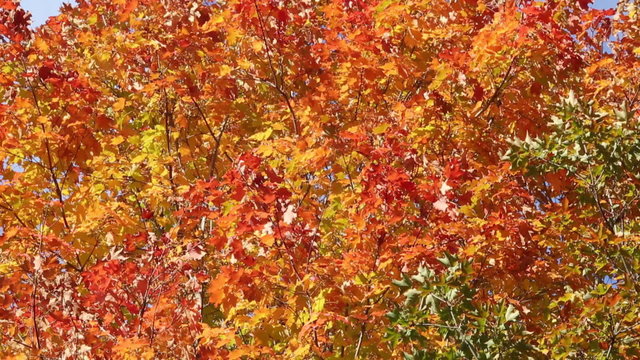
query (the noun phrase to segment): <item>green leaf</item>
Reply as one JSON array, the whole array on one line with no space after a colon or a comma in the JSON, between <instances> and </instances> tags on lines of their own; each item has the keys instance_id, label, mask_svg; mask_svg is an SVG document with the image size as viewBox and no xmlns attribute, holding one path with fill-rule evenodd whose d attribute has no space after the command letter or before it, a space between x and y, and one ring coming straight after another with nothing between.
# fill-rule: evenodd
<instances>
[{"instance_id":1,"label":"green leaf","mask_svg":"<svg viewBox=\"0 0 640 360\"><path fill-rule=\"evenodd\" d=\"M392 311L384 315L394 323L398 321L400 318L400 310L397 308Z\"/></svg>"},{"instance_id":2,"label":"green leaf","mask_svg":"<svg viewBox=\"0 0 640 360\"><path fill-rule=\"evenodd\" d=\"M511 304L509 304L506 311L505 316L505 323L507 323L516 319L519 315L519 311Z\"/></svg>"},{"instance_id":3,"label":"green leaf","mask_svg":"<svg viewBox=\"0 0 640 360\"><path fill-rule=\"evenodd\" d=\"M405 304L406 305L416 304L415 303L421 293L419 290L413 289L408 289L403 295L406 297Z\"/></svg>"},{"instance_id":4,"label":"green leaf","mask_svg":"<svg viewBox=\"0 0 640 360\"><path fill-rule=\"evenodd\" d=\"M412 283L410 278L405 274L402 274L403 278L399 280L393 280L392 283L397 286L404 289L404 288L408 288L411 287Z\"/></svg>"}]
</instances>

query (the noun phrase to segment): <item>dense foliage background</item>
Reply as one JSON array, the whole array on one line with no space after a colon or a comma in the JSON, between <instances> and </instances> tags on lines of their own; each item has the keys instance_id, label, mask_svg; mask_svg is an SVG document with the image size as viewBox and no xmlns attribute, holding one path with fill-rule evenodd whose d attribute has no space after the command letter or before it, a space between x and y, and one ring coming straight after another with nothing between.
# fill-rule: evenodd
<instances>
[{"instance_id":1,"label":"dense foliage background","mask_svg":"<svg viewBox=\"0 0 640 360\"><path fill-rule=\"evenodd\" d=\"M640 103L640 23L635 0L619 0L617 9L595 10L588 0L295 0L81 0L33 31L27 14L15 0L0 1L0 356L10 359L528 359L640 359L639 249L640 139L637 110Z\"/></svg>"}]
</instances>

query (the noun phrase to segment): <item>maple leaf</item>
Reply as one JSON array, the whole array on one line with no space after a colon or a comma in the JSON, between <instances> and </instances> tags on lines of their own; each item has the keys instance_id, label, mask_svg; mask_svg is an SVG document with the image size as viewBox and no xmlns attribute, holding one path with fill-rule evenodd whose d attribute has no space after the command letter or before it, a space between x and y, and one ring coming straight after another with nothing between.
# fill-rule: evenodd
<instances>
[{"instance_id":1,"label":"maple leaf","mask_svg":"<svg viewBox=\"0 0 640 360\"><path fill-rule=\"evenodd\" d=\"M579 3L581 8L585 10L589 9L589 5L593 3L593 0L578 0Z\"/></svg>"}]
</instances>

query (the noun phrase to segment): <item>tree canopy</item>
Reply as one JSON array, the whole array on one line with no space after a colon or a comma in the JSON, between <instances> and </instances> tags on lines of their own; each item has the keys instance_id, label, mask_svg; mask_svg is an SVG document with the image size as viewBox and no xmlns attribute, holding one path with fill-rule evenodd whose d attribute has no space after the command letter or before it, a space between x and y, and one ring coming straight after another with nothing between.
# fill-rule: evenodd
<instances>
[{"instance_id":1,"label":"tree canopy","mask_svg":"<svg viewBox=\"0 0 640 360\"><path fill-rule=\"evenodd\" d=\"M616 9L594 10L589 0L79 0L35 30L28 25L30 16L16 0L0 0L0 356L16 359L640 359L640 115L640 24L637 0L619 0Z\"/></svg>"}]
</instances>

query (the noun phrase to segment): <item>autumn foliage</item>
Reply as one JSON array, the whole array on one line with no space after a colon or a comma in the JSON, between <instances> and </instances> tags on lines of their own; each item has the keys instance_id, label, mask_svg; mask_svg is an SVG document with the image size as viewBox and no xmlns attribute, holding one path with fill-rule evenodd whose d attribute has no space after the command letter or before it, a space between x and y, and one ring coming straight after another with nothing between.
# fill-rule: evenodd
<instances>
[{"instance_id":1,"label":"autumn foliage","mask_svg":"<svg viewBox=\"0 0 640 360\"><path fill-rule=\"evenodd\" d=\"M589 0L214 0L80 0L35 30L17 0L0 1L0 357L14 359L640 359L640 211L640 117L640 25L636 0L620 0L613 10L594 10Z\"/></svg>"}]
</instances>

